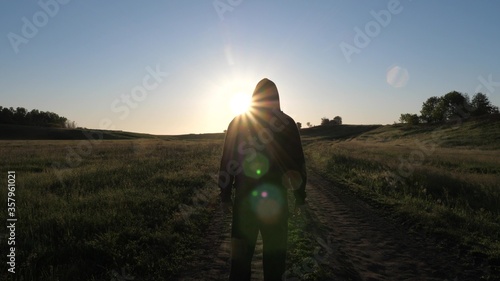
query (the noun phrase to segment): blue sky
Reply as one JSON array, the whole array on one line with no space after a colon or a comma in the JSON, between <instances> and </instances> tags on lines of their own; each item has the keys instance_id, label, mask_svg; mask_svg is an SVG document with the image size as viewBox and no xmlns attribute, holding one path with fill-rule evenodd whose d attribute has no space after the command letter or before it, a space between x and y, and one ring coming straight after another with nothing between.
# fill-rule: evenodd
<instances>
[{"instance_id":1,"label":"blue sky","mask_svg":"<svg viewBox=\"0 0 500 281\"><path fill-rule=\"evenodd\" d=\"M425 1L421 0L381 1L253 1L247 0L191 1L119 1L44 0L39 1L1 1L0 6L0 105L53 111L87 128L104 128L158 134L222 132L235 114L229 106L231 98L239 92L250 94L258 81L266 76L277 84L281 97L282 109L298 122L319 124L322 117L341 116L345 124L392 124L403 113L419 113L422 102L431 96L440 96L454 90L472 95L479 90L488 95L493 104L500 106L500 32L499 1Z\"/></svg>"}]
</instances>

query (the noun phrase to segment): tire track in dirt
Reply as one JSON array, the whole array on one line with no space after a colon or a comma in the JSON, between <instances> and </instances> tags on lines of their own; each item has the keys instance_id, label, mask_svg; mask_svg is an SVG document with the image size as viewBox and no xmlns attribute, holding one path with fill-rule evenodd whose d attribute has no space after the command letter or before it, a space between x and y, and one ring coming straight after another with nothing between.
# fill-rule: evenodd
<instances>
[{"instance_id":1,"label":"tire track in dirt","mask_svg":"<svg viewBox=\"0 0 500 281\"><path fill-rule=\"evenodd\" d=\"M202 280L219 281L228 280L230 268L231 236L231 226L232 216L224 214L221 208L216 205L212 221L212 223L207 230L201 246L200 256L196 263L190 266L195 271L183 273L181 278L176 280L189 281ZM262 256L263 252L261 236L259 232L254 255L252 262L252 280L258 281L263 280Z\"/></svg>"},{"instance_id":2,"label":"tire track in dirt","mask_svg":"<svg viewBox=\"0 0 500 281\"><path fill-rule=\"evenodd\" d=\"M334 275L320 280L371 280L478 280L481 275L481 269L470 270L459 265L457 249L439 250L434 240L407 234L406 227L398 225L382 213L358 198L344 187L326 180L314 173L309 171L307 188L307 206L304 216L306 222L303 231L309 232L316 240L311 247L326 249L315 242L321 240L331 252L312 258ZM199 280L228 280L230 264L230 240L231 216L224 214L219 206L212 206L215 210L210 225L200 246L200 257L190 266L192 270L184 273L178 280L188 281ZM262 241L259 235L252 265L252 280L263 280L262 259ZM298 278L292 280L301 280L300 274Z\"/></svg>"},{"instance_id":3,"label":"tire track in dirt","mask_svg":"<svg viewBox=\"0 0 500 281\"><path fill-rule=\"evenodd\" d=\"M380 211L375 210L363 201L359 200L350 192L323 179L311 172L307 188L309 212L310 219L316 222L316 227L321 226L328 236L334 246L335 256L334 260L343 259L340 264L332 264L336 272L348 272L354 270L357 274L352 274L346 280L473 280L479 277L476 273L465 270L458 264L456 251L440 252L432 241L406 234L405 230L382 216ZM339 270L339 266L349 267ZM334 280L344 280L344 278Z\"/></svg>"}]
</instances>

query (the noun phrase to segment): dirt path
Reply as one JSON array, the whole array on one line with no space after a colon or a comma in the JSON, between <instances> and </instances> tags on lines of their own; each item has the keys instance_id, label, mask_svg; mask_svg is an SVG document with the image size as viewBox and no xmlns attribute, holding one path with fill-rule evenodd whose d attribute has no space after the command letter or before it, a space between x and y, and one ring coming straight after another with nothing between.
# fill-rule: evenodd
<instances>
[{"instance_id":1,"label":"dirt path","mask_svg":"<svg viewBox=\"0 0 500 281\"><path fill-rule=\"evenodd\" d=\"M213 223L207 231L201 251L201 256L198 262L191 267L195 270L186 273L177 280L187 281L201 280L220 281L227 280L229 275L230 261L230 245L231 239L230 235L231 223L231 216L224 214L220 208L216 208L213 219ZM252 280L258 281L263 280L262 259L262 240L259 233L252 263Z\"/></svg>"},{"instance_id":2,"label":"dirt path","mask_svg":"<svg viewBox=\"0 0 500 281\"><path fill-rule=\"evenodd\" d=\"M457 262L458 251L454 249L437 250L436 241L407 234L404 227L399 227L383 216L381 212L374 209L348 192L314 174L310 174L307 187L308 201L305 217L309 226L305 231L313 232L319 250L310 258L333 275L321 280L478 280L481 273L478 269L474 271L463 269ZM196 270L186 274L181 280L227 280L229 266L230 244L230 218L225 216L218 208L214 215L213 223L207 231L202 257L197 264L193 266ZM252 280L263 280L262 271L262 245L259 239L253 264Z\"/></svg>"},{"instance_id":3,"label":"dirt path","mask_svg":"<svg viewBox=\"0 0 500 281\"><path fill-rule=\"evenodd\" d=\"M477 280L481 273L463 269L457 262L458 251L454 249L448 249L447 251L437 250L436 241L407 234L404 227L398 227L392 222L385 218L380 211L375 210L370 206L343 189L335 186L317 176L312 176L309 181L308 192L310 219L314 220L325 229L336 254L332 260L337 262L335 272L344 273L342 277L354 280ZM347 272L350 276L345 276Z\"/></svg>"}]
</instances>

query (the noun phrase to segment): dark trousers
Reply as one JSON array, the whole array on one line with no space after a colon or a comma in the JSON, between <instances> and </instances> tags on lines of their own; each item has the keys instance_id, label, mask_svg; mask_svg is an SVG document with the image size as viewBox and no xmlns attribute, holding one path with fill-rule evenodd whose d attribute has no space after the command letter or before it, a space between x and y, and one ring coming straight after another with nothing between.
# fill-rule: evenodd
<instances>
[{"instance_id":1,"label":"dark trousers","mask_svg":"<svg viewBox=\"0 0 500 281\"><path fill-rule=\"evenodd\" d=\"M231 265L230 280L234 280L243 281L250 280L251 274L251 263L255 248L258 233L260 230L263 243L263 264L264 280L269 281L282 280L285 270L288 229L288 209L287 204L277 205L273 203L265 202L256 206L255 202L241 202L241 204L235 204L233 211L232 240L231 243Z\"/></svg>"}]
</instances>

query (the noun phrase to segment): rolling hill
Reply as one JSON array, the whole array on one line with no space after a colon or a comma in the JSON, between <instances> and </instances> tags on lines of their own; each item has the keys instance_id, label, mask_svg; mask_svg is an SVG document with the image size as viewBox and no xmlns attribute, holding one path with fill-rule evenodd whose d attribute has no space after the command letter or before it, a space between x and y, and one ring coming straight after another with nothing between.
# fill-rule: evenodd
<instances>
[{"instance_id":1,"label":"rolling hill","mask_svg":"<svg viewBox=\"0 0 500 281\"><path fill-rule=\"evenodd\" d=\"M461 122L456 122L440 124L424 124L413 126L403 124L385 125L343 125L319 126L301 129L301 134L305 144L319 140L361 140L369 142L402 142L414 139L427 140L439 137L441 146L451 147L453 146L478 147L495 149L500 147L500 114L496 114ZM0 140L72 140L87 139L85 132L96 131L102 134L103 139L115 140L120 139L158 138L166 140L170 139L175 140L224 139L224 133L189 134L179 135L158 135L121 131L53 128L0 124Z\"/></svg>"}]
</instances>

